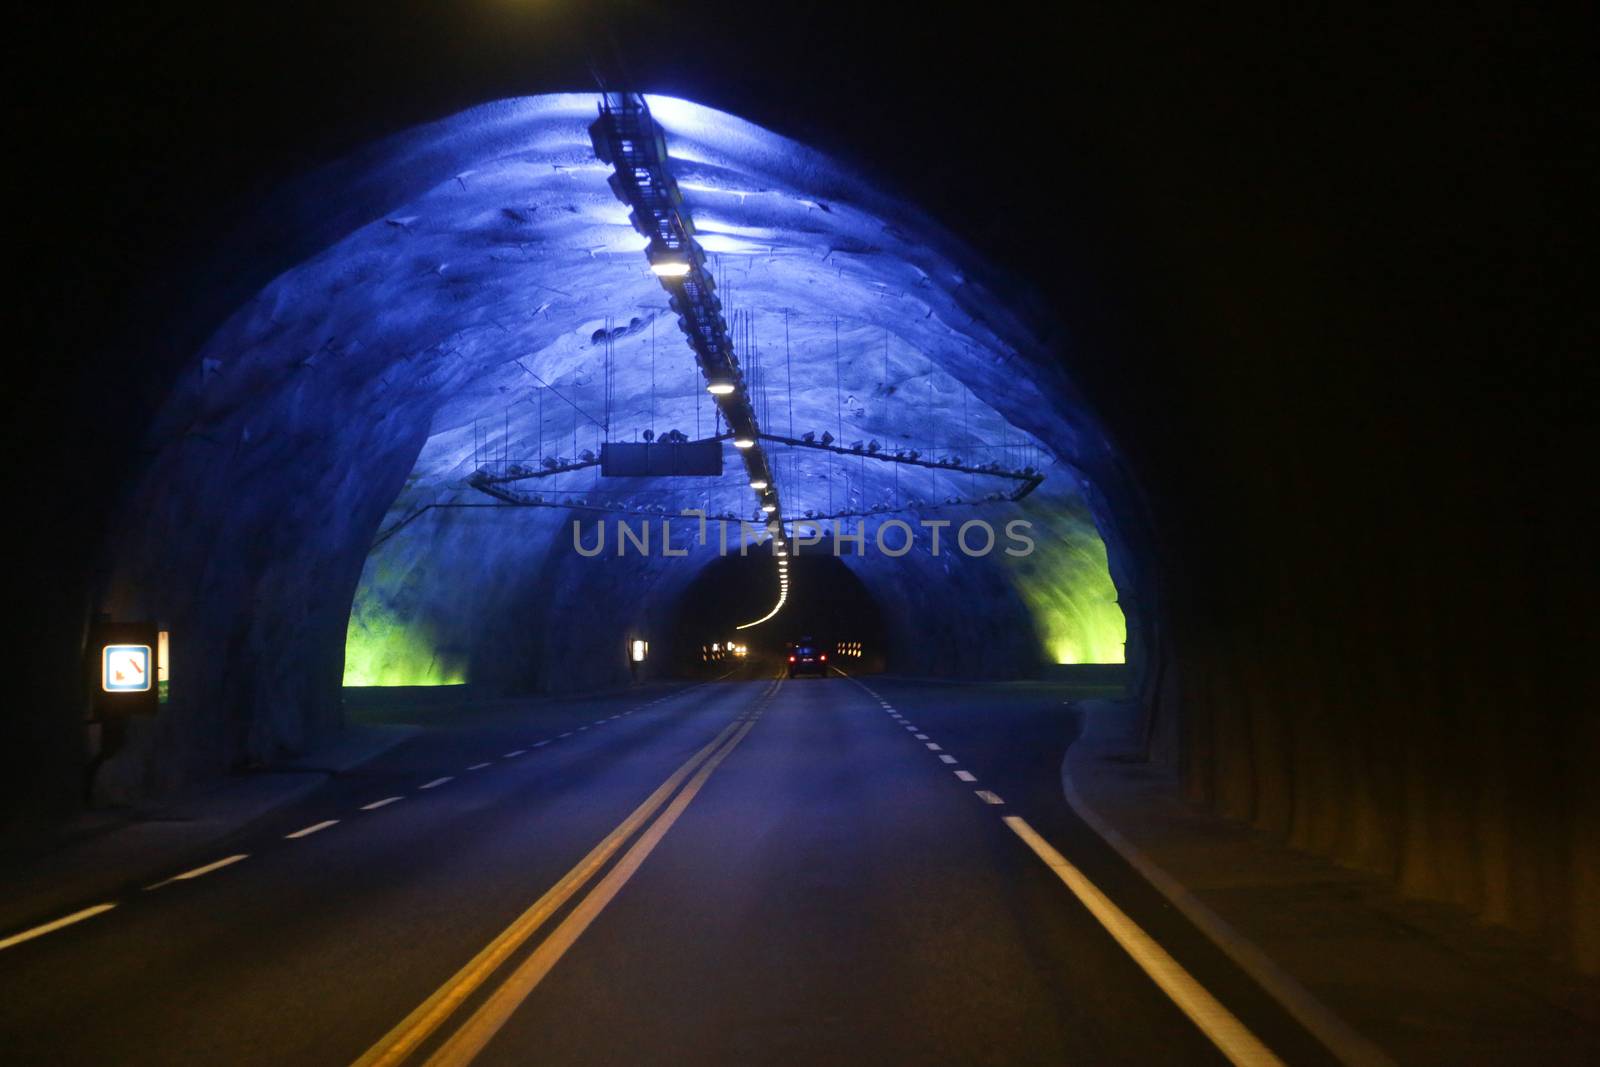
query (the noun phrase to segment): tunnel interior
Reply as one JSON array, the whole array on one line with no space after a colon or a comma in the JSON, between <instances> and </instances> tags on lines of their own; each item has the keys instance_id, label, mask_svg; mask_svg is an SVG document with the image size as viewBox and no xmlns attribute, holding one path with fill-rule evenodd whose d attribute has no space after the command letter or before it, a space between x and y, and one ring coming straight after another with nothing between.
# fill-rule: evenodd
<instances>
[{"instance_id":1,"label":"tunnel interior","mask_svg":"<svg viewBox=\"0 0 1600 1067\"><path fill-rule=\"evenodd\" d=\"M1013 676L1028 663L1125 659L1139 676L1140 754L1179 770L1188 800L1299 847L1536 935L1591 970L1600 969L1600 810L1589 754L1600 749L1583 646L1593 620L1587 456L1593 435L1573 368L1589 366L1574 312L1590 303L1572 275L1590 115L1532 35L1483 19L1418 18L1414 40L1376 26L1117 18L1130 43L1109 48L1102 33L1016 36L1013 19L978 19L921 38L954 63L930 65L895 14L891 33L839 32L843 76L815 78L812 34L771 34L759 15L717 21L707 38L739 63L685 62L671 5L631 40L646 84L718 104L863 165L846 165L727 114L659 97L655 110L734 313L749 312L770 389L764 425L788 429L784 313L796 362L796 428L871 442L994 438L1028 442L1046 479L1028 500L960 512L1033 520L1040 550L1028 559L911 556L850 566L883 611L891 669ZM35 192L24 218L22 320L42 358L19 361L15 455L44 451L41 511L22 507L14 579L24 688L10 701L6 825L25 832L78 815L97 750L81 668L96 617L148 621L171 633L171 696L93 776L93 806L157 798L338 739L348 694L414 684L517 694L619 683L622 641L671 629L683 590L714 556L578 558L561 511L491 508L466 483L475 470L592 450L592 427L554 392L605 418L594 374L607 349L625 369L613 405L613 438L696 428L687 364L633 232L587 142L593 94L479 101L588 82L569 40L539 31L540 53L455 47L451 63L417 66L413 22L384 14L380 48L354 19L317 62L284 65L308 27L277 15L221 48L195 20L147 43L117 21L72 22L21 120ZM633 494L673 513L724 491L677 480ZM96 31L119 40L98 80L60 76ZM916 616L983 632L896 634L895 619ZM947 223L1026 284L981 263L939 225ZM835 326L847 405L839 433ZM265 59L241 65L235 47L254 39ZM870 508L885 486L854 476Z\"/></svg>"},{"instance_id":2,"label":"tunnel interior","mask_svg":"<svg viewBox=\"0 0 1600 1067\"><path fill-rule=\"evenodd\" d=\"M153 619L172 634L170 703L101 770L96 787L109 797L158 794L229 768L256 766L338 735L343 687L464 685L483 693L550 693L617 684L631 676L623 651L635 637L666 648L696 574L755 575L756 563L713 564L746 522L765 535L730 441L721 476L616 479L582 467L608 442L715 439L724 428L590 137L594 96L561 94L500 101L389 138L282 188L241 226L242 236L294 234L301 250L214 331L162 409L115 542L99 608L115 618ZM1140 661L1138 504L1107 436L1050 355L1049 343L988 268L935 222L819 153L722 112L660 96L650 100L717 284L763 429L845 450L773 445L771 459L790 523L814 522L823 541L801 553L831 552L833 533L862 538L866 551L794 570L795 604L811 577L847 588L843 567L878 608L883 665L911 673L997 678L1030 676L1045 663ZM484 495L477 478L536 472L530 507ZM1013 472L1026 470L1038 486L1015 501ZM765 646L790 623L780 614L755 638ZM685 511L721 517L711 537ZM654 544L622 543L624 523Z\"/></svg>"}]
</instances>

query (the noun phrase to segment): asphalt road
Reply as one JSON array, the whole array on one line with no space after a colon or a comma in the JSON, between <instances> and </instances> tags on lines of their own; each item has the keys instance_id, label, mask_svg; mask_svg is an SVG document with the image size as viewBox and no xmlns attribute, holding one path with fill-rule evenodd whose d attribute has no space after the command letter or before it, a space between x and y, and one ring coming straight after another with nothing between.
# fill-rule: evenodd
<instances>
[{"instance_id":1,"label":"asphalt road","mask_svg":"<svg viewBox=\"0 0 1600 1067\"><path fill-rule=\"evenodd\" d=\"M268 1064L435 1063L752 1064L1217 1063L1263 1047L1290 1064L1331 1062L1318 1046L1127 869L1061 802L1058 772L1075 720L1042 690L830 678L778 681L752 672L741 680L485 715L427 733L172 870L130 872L113 909L0 951L0 1059L9 1064ZM1042 854L1058 853L1216 1003L1186 1012Z\"/></svg>"}]
</instances>

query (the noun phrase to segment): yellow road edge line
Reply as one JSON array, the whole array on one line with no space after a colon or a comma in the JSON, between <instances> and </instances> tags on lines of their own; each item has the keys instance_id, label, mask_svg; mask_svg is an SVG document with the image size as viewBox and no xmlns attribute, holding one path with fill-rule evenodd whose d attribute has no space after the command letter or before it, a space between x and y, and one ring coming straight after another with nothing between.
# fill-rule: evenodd
<instances>
[{"instance_id":1,"label":"yellow road edge line","mask_svg":"<svg viewBox=\"0 0 1600 1067\"><path fill-rule=\"evenodd\" d=\"M116 903L102 903L81 910L57 919L31 928L0 940L0 950L6 949L111 910L116 907Z\"/></svg>"},{"instance_id":2,"label":"yellow road edge line","mask_svg":"<svg viewBox=\"0 0 1600 1067\"><path fill-rule=\"evenodd\" d=\"M698 793L713 772L753 728L755 720L751 717L698 771L691 780L625 854L536 949L524 960L450 1038L426 1062L425 1067L463 1067L476 1057L643 863Z\"/></svg>"},{"instance_id":3,"label":"yellow road edge line","mask_svg":"<svg viewBox=\"0 0 1600 1067\"><path fill-rule=\"evenodd\" d=\"M1040 857L1140 967L1226 1057L1234 1065L1283 1065L1281 1061L1168 953L1085 876L1019 816L1007 816L1002 820Z\"/></svg>"},{"instance_id":4,"label":"yellow road edge line","mask_svg":"<svg viewBox=\"0 0 1600 1067\"><path fill-rule=\"evenodd\" d=\"M249 854L235 854L202 866L184 872L154 884L145 887L146 891L158 889L177 882L195 879L224 868L249 858Z\"/></svg>"},{"instance_id":5,"label":"yellow road edge line","mask_svg":"<svg viewBox=\"0 0 1600 1067\"><path fill-rule=\"evenodd\" d=\"M355 1061L353 1067L387 1067L401 1062L441 1025L458 1006L480 986L504 960L529 939L549 917L586 884L632 834L667 801L689 775L740 725L736 719L723 728L711 742L696 752L564 876L444 984Z\"/></svg>"}]
</instances>

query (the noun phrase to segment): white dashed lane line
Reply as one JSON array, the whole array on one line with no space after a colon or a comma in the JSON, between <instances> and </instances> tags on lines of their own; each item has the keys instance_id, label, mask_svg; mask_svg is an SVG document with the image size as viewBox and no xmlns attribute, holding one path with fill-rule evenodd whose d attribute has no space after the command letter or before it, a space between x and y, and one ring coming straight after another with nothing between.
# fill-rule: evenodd
<instances>
[{"instance_id":1,"label":"white dashed lane line","mask_svg":"<svg viewBox=\"0 0 1600 1067\"><path fill-rule=\"evenodd\" d=\"M931 751L942 751L942 746L934 742L926 742L926 748Z\"/></svg>"},{"instance_id":2,"label":"white dashed lane line","mask_svg":"<svg viewBox=\"0 0 1600 1067\"><path fill-rule=\"evenodd\" d=\"M84 908L79 911L0 939L0 950L29 941L114 909L118 903L107 902ZM145 891L159 889L174 883L193 880L233 865L250 857L248 853L234 854L146 886ZM339 819L326 819L284 835L285 840L301 839L338 824ZM682 694L674 694L596 721L589 725L598 725L622 718ZM358 806L361 811L376 811L405 799L404 795L393 795ZM430 790L454 780L454 776L439 777L420 786L418 790ZM529 749L518 748L505 752L501 758L512 759L524 755ZM467 771L477 771L491 766L493 761L485 761L468 766ZM557 739L569 737L590 727L585 726L562 734ZM544 739L527 746L537 748L550 744L552 739Z\"/></svg>"},{"instance_id":3,"label":"white dashed lane line","mask_svg":"<svg viewBox=\"0 0 1600 1067\"><path fill-rule=\"evenodd\" d=\"M1049 867L1133 959L1232 1063L1282 1067L1282 1062L1160 946L1019 816L1002 814L1001 819ZM915 736L946 765L960 762L918 732ZM988 806L1006 806L1002 797L988 789L976 789L973 794ZM962 768L953 771L956 778L965 783L977 782L976 776ZM859 682L872 697L878 695Z\"/></svg>"}]
</instances>

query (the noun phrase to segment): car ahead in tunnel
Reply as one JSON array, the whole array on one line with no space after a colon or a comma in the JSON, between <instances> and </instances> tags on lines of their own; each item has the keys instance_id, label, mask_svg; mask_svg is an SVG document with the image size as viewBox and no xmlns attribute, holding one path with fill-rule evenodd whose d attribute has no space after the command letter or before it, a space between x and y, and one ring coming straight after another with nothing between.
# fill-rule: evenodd
<instances>
[{"instance_id":1,"label":"car ahead in tunnel","mask_svg":"<svg viewBox=\"0 0 1600 1067\"><path fill-rule=\"evenodd\" d=\"M812 637L803 637L788 645L787 665L788 677L792 678L803 673L824 676L827 670L826 657Z\"/></svg>"}]
</instances>

